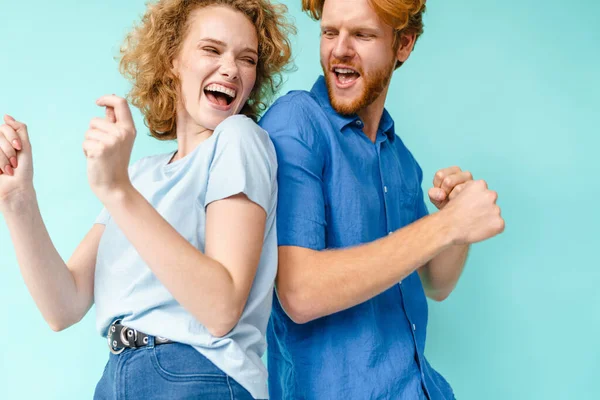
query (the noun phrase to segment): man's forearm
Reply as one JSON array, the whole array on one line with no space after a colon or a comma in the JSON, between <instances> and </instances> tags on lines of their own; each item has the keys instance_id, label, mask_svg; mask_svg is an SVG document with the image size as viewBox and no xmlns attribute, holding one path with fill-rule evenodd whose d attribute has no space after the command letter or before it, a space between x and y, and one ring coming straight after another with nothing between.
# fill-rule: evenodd
<instances>
[{"instance_id":1,"label":"man's forearm","mask_svg":"<svg viewBox=\"0 0 600 400\"><path fill-rule=\"evenodd\" d=\"M453 241L452 225L442 213L435 213L374 242L346 249L317 251L295 247L280 247L280 267L277 283L278 295L290 317L297 322L302 323L349 308L368 300L393 286L452 245Z\"/></svg>"},{"instance_id":2,"label":"man's forearm","mask_svg":"<svg viewBox=\"0 0 600 400\"><path fill-rule=\"evenodd\" d=\"M448 297L455 287L462 273L467 257L470 245L456 245L448 248L440 253L418 270L424 287L425 292L428 297L437 301L442 301Z\"/></svg>"}]
</instances>

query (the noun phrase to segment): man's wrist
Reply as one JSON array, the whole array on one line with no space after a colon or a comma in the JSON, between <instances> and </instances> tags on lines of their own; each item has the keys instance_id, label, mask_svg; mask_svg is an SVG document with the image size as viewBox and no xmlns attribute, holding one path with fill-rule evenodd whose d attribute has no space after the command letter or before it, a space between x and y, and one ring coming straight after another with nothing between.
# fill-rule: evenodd
<instances>
[{"instance_id":1,"label":"man's wrist","mask_svg":"<svg viewBox=\"0 0 600 400\"><path fill-rule=\"evenodd\" d=\"M439 242L443 249L459 244L459 236L460 232L457 231L457 225L454 220L452 213L443 209L430 216L433 226Z\"/></svg>"}]
</instances>

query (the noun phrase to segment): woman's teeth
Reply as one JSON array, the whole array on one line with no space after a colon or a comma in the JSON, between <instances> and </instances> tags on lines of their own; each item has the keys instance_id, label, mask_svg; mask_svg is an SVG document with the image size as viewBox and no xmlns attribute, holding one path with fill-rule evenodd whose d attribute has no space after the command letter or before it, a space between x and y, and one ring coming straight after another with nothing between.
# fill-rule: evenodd
<instances>
[{"instance_id":1,"label":"woman's teeth","mask_svg":"<svg viewBox=\"0 0 600 400\"><path fill-rule=\"evenodd\" d=\"M235 98L236 94L236 90L228 88L218 84L209 84L205 89L205 90L210 91L223 93L229 96L230 97Z\"/></svg>"},{"instance_id":2,"label":"woman's teeth","mask_svg":"<svg viewBox=\"0 0 600 400\"><path fill-rule=\"evenodd\" d=\"M226 106L230 104L235 99L236 95L236 90L217 84L209 84L204 90L207 97L211 102L218 104L222 106Z\"/></svg>"}]
</instances>

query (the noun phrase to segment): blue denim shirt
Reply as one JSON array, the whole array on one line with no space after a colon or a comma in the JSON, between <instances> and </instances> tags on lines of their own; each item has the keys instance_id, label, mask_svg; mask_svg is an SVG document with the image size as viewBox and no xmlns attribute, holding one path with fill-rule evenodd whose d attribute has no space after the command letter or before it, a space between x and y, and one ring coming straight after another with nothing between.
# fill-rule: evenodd
<instances>
[{"instance_id":1,"label":"blue denim shirt","mask_svg":"<svg viewBox=\"0 0 600 400\"><path fill-rule=\"evenodd\" d=\"M277 222L278 244L304 247L316 250L331 248L344 248L374 241L425 216L427 212L421 188L422 172L419 165L394 131L394 122L385 110L374 143L362 132L363 122L356 116L341 116L330 105L324 78L320 77L310 92L294 91L279 99L259 122L270 135L275 145L279 167L278 173L279 195ZM269 389L272 399L341 399L345 400L392 399L455 399L450 386L428 363L424 356L428 308L419 275L415 271L403 281L368 301L346 310L303 324L296 324L287 316L276 297L267 332L268 348Z\"/></svg>"}]
</instances>

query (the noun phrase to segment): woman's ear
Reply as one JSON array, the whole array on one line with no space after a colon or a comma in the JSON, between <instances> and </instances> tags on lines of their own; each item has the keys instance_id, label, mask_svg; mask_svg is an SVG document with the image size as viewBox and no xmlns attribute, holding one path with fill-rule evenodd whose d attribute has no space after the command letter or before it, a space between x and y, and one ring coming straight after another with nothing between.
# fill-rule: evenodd
<instances>
[{"instance_id":1,"label":"woman's ear","mask_svg":"<svg viewBox=\"0 0 600 400\"><path fill-rule=\"evenodd\" d=\"M171 65L171 71L176 77L178 74L179 62L176 58L172 60Z\"/></svg>"}]
</instances>

